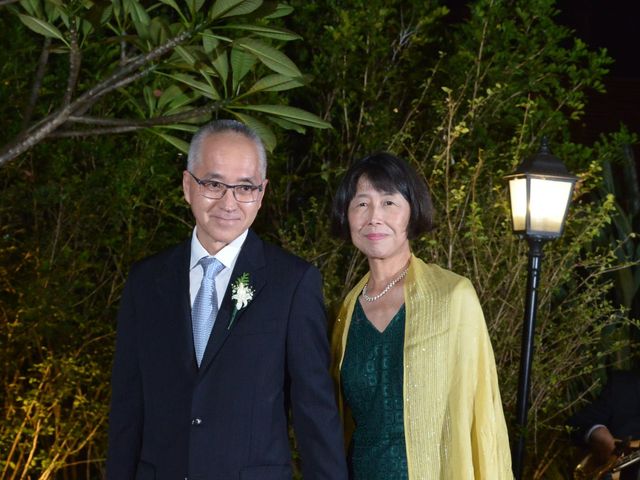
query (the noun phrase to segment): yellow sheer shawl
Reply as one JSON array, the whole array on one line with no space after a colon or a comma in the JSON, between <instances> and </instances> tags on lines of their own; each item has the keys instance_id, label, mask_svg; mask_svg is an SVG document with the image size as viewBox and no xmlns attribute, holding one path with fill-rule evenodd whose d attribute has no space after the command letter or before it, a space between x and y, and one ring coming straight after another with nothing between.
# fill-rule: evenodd
<instances>
[{"instance_id":1,"label":"yellow sheer shawl","mask_svg":"<svg viewBox=\"0 0 640 480\"><path fill-rule=\"evenodd\" d=\"M454 480L480 479L493 480L512 479L509 442L499 391L494 357L482 311L475 290L468 279L412 256L404 287L406 318L404 346L404 422L409 476L411 480L449 479ZM343 303L334 327L332 346L333 374L339 389L340 370L355 302L368 278L368 273L349 293ZM344 410L339 393L339 402L345 425L346 442L350 440L353 424L348 412Z\"/></svg>"}]
</instances>

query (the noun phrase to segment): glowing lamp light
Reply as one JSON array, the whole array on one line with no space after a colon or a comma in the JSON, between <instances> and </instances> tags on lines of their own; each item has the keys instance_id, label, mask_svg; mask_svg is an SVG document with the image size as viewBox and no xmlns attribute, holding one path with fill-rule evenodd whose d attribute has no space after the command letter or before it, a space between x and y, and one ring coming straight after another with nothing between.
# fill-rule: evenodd
<instances>
[{"instance_id":1,"label":"glowing lamp light","mask_svg":"<svg viewBox=\"0 0 640 480\"><path fill-rule=\"evenodd\" d=\"M509 186L513 229L515 233L534 238L547 239L557 238L562 234L566 217L577 178L569 173L561 161L550 153L547 139L543 138L539 152L532 157L522 162L515 173L506 177L509 182Z\"/></svg>"}]
</instances>

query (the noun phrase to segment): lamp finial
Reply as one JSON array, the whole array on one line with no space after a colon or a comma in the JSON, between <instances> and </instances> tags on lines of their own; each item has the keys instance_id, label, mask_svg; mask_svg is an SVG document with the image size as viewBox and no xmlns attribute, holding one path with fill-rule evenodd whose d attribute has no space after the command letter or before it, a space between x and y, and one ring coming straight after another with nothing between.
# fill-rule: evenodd
<instances>
[{"instance_id":1,"label":"lamp finial","mask_svg":"<svg viewBox=\"0 0 640 480\"><path fill-rule=\"evenodd\" d=\"M550 154L550 152L548 140L547 136L543 136L541 140L541 144L539 152L541 154Z\"/></svg>"}]
</instances>

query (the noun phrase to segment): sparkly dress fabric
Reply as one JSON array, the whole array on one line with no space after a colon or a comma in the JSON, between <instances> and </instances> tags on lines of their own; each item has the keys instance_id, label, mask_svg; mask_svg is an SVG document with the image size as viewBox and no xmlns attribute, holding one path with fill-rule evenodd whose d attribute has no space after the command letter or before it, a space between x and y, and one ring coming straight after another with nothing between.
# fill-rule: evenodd
<instances>
[{"instance_id":1,"label":"sparkly dress fabric","mask_svg":"<svg viewBox=\"0 0 640 480\"><path fill-rule=\"evenodd\" d=\"M403 413L403 352L405 321L405 309L403 305L383 332L378 331L367 318L359 302L356 302L353 314L342 368L341 377L344 399L349 406L356 425L350 451L350 464L353 480L407 480L408 476Z\"/></svg>"}]
</instances>

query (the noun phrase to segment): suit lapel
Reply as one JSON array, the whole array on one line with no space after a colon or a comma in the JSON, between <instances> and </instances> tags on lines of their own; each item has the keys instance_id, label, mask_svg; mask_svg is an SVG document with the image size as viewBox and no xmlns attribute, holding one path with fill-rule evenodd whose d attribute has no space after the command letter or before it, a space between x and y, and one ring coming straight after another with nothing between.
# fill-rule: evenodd
<instances>
[{"instance_id":1,"label":"suit lapel","mask_svg":"<svg viewBox=\"0 0 640 480\"><path fill-rule=\"evenodd\" d=\"M263 243L255 233L250 229L246 239L241 249L233 271L226 291L204 354L199 372L202 376L218 353L236 324L240 321L245 311L250 305L236 313L233 324L229 327L235 302L231 298L231 287L238 277L245 273L249 274L249 284L254 290L254 298L259 295L266 282L264 248Z\"/></svg>"},{"instance_id":2,"label":"suit lapel","mask_svg":"<svg viewBox=\"0 0 640 480\"><path fill-rule=\"evenodd\" d=\"M192 374L198 372L195 358L191 320L191 312L189 288L189 271L191 238L175 249L165 263L156 280L156 286L158 293L158 297L165 307L163 311L168 312L166 316L167 321L176 323L171 325L169 331L176 332L179 349L179 354L177 360L182 368Z\"/></svg>"}]
</instances>

